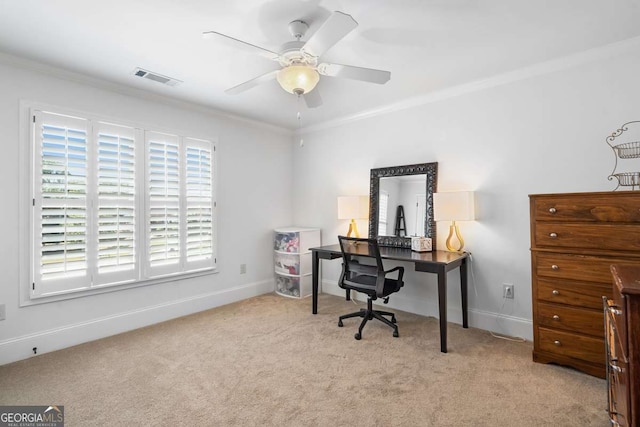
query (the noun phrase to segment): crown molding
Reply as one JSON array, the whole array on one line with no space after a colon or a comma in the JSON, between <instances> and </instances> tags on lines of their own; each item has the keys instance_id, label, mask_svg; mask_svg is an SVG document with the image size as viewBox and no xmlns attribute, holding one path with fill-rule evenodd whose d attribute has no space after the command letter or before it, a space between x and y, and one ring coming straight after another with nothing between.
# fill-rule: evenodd
<instances>
[{"instance_id":1,"label":"crown molding","mask_svg":"<svg viewBox=\"0 0 640 427\"><path fill-rule=\"evenodd\" d=\"M295 132L296 136L312 133L342 126L362 120L421 106L451 98L515 82L580 66L592 62L602 60L625 53L631 50L640 48L640 37L636 37L552 60L547 61L488 78L467 83L411 98L374 109L367 110L351 115L302 128Z\"/></svg>"},{"instance_id":2,"label":"crown molding","mask_svg":"<svg viewBox=\"0 0 640 427\"><path fill-rule=\"evenodd\" d=\"M289 136L293 135L293 130L227 112L192 102L185 101L159 94L154 93L131 86L88 76L40 62L0 51L0 63L33 71L69 81L86 85L116 93L129 96L186 110L215 116L248 124Z\"/></svg>"},{"instance_id":3,"label":"crown molding","mask_svg":"<svg viewBox=\"0 0 640 427\"><path fill-rule=\"evenodd\" d=\"M316 124L298 129L292 129L271 124L191 102L180 100L126 85L92 77L0 51L0 63L27 69L70 81L88 85L113 92L196 112L207 114L248 124L296 138L302 135L339 127L362 120L401 111L519 81L576 67L622 54L640 47L640 36L559 58L536 64L506 73L406 99L402 101Z\"/></svg>"}]
</instances>

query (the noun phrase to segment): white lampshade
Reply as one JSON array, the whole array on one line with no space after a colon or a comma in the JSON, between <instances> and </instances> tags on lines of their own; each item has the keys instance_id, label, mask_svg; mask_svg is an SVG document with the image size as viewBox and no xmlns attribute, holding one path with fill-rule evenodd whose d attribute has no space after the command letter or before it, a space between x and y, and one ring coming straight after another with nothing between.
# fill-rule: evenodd
<instances>
[{"instance_id":1,"label":"white lampshade","mask_svg":"<svg viewBox=\"0 0 640 427\"><path fill-rule=\"evenodd\" d=\"M277 80L284 90L290 93L295 93L301 91L303 93L307 93L314 89L319 80L319 74L314 68L304 65L290 65L280 70L277 74Z\"/></svg>"},{"instance_id":2,"label":"white lampshade","mask_svg":"<svg viewBox=\"0 0 640 427\"><path fill-rule=\"evenodd\" d=\"M367 219L369 216L369 196L340 196L338 199L338 219Z\"/></svg>"},{"instance_id":3,"label":"white lampshade","mask_svg":"<svg viewBox=\"0 0 640 427\"><path fill-rule=\"evenodd\" d=\"M462 192L444 192L434 193L434 221L469 221L475 219L475 193L470 191Z\"/></svg>"}]
</instances>

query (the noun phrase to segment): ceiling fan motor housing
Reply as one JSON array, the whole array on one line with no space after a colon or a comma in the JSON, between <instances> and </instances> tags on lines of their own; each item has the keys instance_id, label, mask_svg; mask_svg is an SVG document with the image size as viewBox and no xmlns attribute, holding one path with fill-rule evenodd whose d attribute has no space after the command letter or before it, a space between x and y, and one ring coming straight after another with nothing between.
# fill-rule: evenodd
<instances>
[{"instance_id":1,"label":"ceiling fan motor housing","mask_svg":"<svg viewBox=\"0 0 640 427\"><path fill-rule=\"evenodd\" d=\"M279 57L279 64L284 67L295 64L302 65L308 65L313 67L317 66L318 58L302 51L301 49L305 44L305 42L299 41L290 41L281 46Z\"/></svg>"}]
</instances>

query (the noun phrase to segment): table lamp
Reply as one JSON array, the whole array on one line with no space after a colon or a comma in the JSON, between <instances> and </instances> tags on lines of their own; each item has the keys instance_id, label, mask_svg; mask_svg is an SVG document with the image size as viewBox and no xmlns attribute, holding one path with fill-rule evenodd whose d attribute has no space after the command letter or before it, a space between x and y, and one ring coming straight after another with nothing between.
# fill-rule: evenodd
<instances>
[{"instance_id":1,"label":"table lamp","mask_svg":"<svg viewBox=\"0 0 640 427\"><path fill-rule=\"evenodd\" d=\"M475 219L475 193L470 191L462 192L448 192L434 193L434 221L451 221L448 237L446 241L447 250L454 252L462 252L464 245L464 241L458 227L456 221L470 221ZM452 242L454 234L458 241L457 245Z\"/></svg>"},{"instance_id":2,"label":"table lamp","mask_svg":"<svg viewBox=\"0 0 640 427\"><path fill-rule=\"evenodd\" d=\"M353 234L358 238L360 237L355 219L367 219L369 215L369 196L338 196L338 219L349 219L350 221L349 229L347 235L348 238Z\"/></svg>"}]
</instances>

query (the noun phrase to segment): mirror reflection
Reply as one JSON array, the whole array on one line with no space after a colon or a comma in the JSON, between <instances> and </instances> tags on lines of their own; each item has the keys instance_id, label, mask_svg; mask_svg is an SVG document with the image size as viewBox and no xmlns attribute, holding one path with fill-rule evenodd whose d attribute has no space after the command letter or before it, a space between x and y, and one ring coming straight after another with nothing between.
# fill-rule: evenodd
<instances>
[{"instance_id":1,"label":"mirror reflection","mask_svg":"<svg viewBox=\"0 0 640 427\"><path fill-rule=\"evenodd\" d=\"M436 191L438 162L424 163L371 169L370 177L369 238L377 238L379 246L411 248L411 236L421 236L436 240L436 228L433 216L433 195Z\"/></svg>"},{"instance_id":2,"label":"mirror reflection","mask_svg":"<svg viewBox=\"0 0 640 427\"><path fill-rule=\"evenodd\" d=\"M425 226L426 222L426 174L400 176L381 177L379 183L378 232L378 236L393 236L397 237L426 236Z\"/></svg>"}]
</instances>

